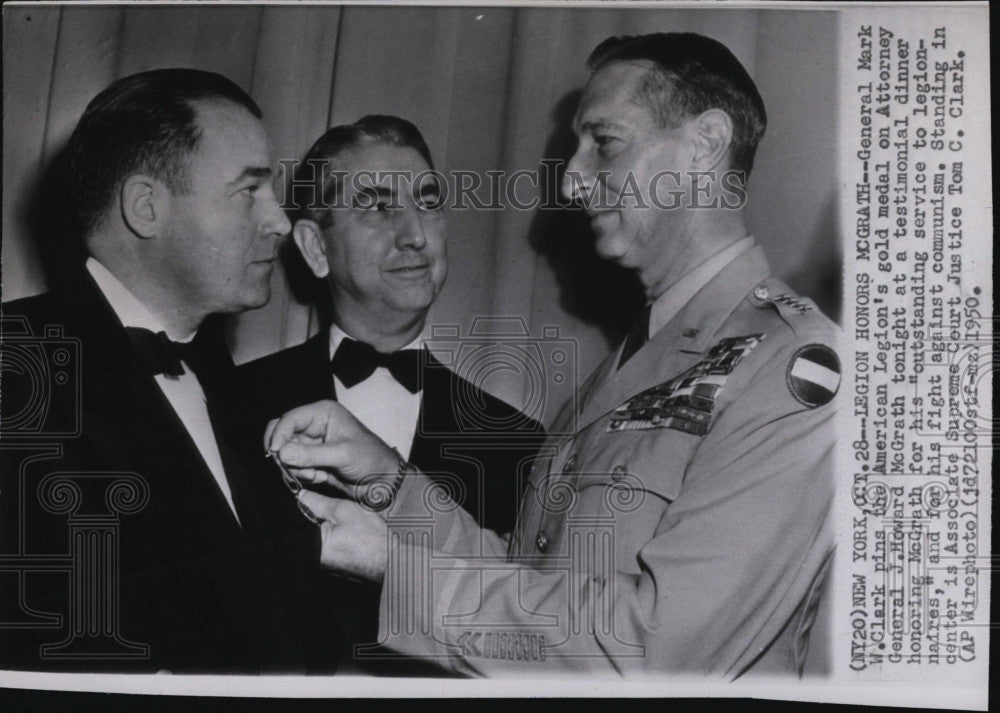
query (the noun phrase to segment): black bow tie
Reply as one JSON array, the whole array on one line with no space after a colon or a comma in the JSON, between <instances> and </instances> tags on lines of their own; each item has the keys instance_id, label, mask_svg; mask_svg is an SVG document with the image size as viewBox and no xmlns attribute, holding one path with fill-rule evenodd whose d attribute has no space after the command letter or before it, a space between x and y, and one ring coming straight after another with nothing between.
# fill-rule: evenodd
<instances>
[{"instance_id":1,"label":"black bow tie","mask_svg":"<svg viewBox=\"0 0 1000 713\"><path fill-rule=\"evenodd\" d=\"M181 343L170 340L164 331L154 332L143 328L127 327L126 330L139 353L141 362L153 376L163 374L178 377L185 373L181 360L189 365L196 376L205 364L205 355L197 337L190 342Z\"/></svg>"},{"instance_id":2,"label":"black bow tie","mask_svg":"<svg viewBox=\"0 0 1000 713\"><path fill-rule=\"evenodd\" d=\"M389 370L393 377L410 392L416 394L420 389L420 350L405 349L389 354L379 353L371 345L348 338L343 338L331 362L331 369L345 387L350 388L370 377L377 367L383 367Z\"/></svg>"}]
</instances>

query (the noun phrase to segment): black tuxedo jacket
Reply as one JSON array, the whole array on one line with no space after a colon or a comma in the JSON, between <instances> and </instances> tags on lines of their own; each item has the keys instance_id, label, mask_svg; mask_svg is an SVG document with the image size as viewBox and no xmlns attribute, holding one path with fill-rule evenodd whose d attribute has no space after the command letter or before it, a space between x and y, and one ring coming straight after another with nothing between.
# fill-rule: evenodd
<instances>
[{"instance_id":1,"label":"black tuxedo jacket","mask_svg":"<svg viewBox=\"0 0 1000 713\"><path fill-rule=\"evenodd\" d=\"M305 671L314 663L303 603L309 599L306 577L287 574L317 561L318 541L312 533L303 534L294 502L264 460L259 434L243 432L235 415L244 413L231 361L219 336L215 351L213 426L240 516L238 522L192 439L152 376L142 366L130 338L88 273L79 269L53 292L4 304L6 362L1 437L5 443L0 479L0 667L193 672ZM94 602L95 586L85 578L92 564L82 562L75 539L90 516L102 517L117 533L106 546L104 565L118 558L117 597ZM80 602L109 609L97 617L106 631L75 636L69 659L39 647L61 640L80 618L68 609L73 587L83 587ZM59 493L42 493L47 477L64 472L81 490L79 506L59 509ZM106 487L113 474L124 474L136 487L123 504ZM24 384L31 371L19 363L38 360L41 386ZM149 498L141 508L129 507L129 497L141 502L144 490ZM81 566L71 577L66 557ZM149 646L145 655L130 644ZM25 407L40 400L45 408Z\"/></svg>"},{"instance_id":2,"label":"black tuxedo jacket","mask_svg":"<svg viewBox=\"0 0 1000 713\"><path fill-rule=\"evenodd\" d=\"M482 526L504 534L513 529L519 502L519 475L526 474L544 438L543 428L538 422L460 377L426 352L426 362L421 374L423 391L416 432L409 459L411 463L449 489ZM330 368L328 329L322 331L302 344L242 365L237 370L241 386L259 410L257 429L262 435L268 421L295 407L324 399L337 399Z\"/></svg>"},{"instance_id":3,"label":"black tuxedo jacket","mask_svg":"<svg viewBox=\"0 0 1000 713\"><path fill-rule=\"evenodd\" d=\"M526 480L545 435L540 423L466 381L428 354L421 376L423 389L420 412L409 461L435 481L444 485L460 504L473 515L482 526L503 533L513 530L520 498L520 483ZM237 370L240 387L254 404L257 412L247 412L257 425L247 424L245 429L263 434L268 421L295 407L321 400L337 398L330 368L329 331L324 329L306 342L240 366ZM378 589L332 576L325 583L330 593L322 600L338 599L337 620L349 643L364 644L375 642L378 626ZM398 660L362 659L349 650L344 652L361 671L382 675L439 675L439 668Z\"/></svg>"}]
</instances>

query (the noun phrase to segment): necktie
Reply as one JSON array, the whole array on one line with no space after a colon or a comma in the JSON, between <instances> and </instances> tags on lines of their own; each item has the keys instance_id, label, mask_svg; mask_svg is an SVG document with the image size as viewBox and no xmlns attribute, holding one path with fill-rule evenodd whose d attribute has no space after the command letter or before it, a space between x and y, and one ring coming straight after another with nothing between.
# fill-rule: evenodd
<instances>
[{"instance_id":1,"label":"necktie","mask_svg":"<svg viewBox=\"0 0 1000 713\"><path fill-rule=\"evenodd\" d=\"M627 334L623 347L618 367L619 370L648 340L648 335L652 305L648 304L638 316Z\"/></svg>"},{"instance_id":2,"label":"necktie","mask_svg":"<svg viewBox=\"0 0 1000 713\"><path fill-rule=\"evenodd\" d=\"M413 349L403 349L390 354L380 353L370 345L346 337L341 342L331 362L331 370L346 387L350 388L370 377L377 367L383 367L389 370L393 377L411 393L417 393L420 389L420 351Z\"/></svg>"}]
</instances>

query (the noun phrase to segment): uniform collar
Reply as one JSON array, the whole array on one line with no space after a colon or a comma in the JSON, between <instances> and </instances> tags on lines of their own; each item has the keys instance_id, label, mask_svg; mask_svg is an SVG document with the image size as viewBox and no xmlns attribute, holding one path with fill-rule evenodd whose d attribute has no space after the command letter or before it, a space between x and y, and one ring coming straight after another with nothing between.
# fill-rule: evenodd
<instances>
[{"instance_id":1,"label":"uniform collar","mask_svg":"<svg viewBox=\"0 0 1000 713\"><path fill-rule=\"evenodd\" d=\"M626 364L616 370L617 352L610 355L600 367L593 389L588 395L579 420L582 428L618 406L631 396L677 375L692 365L707 349L725 321L758 283L771 274L762 248L755 246L743 252L713 276L690 300L671 321L656 333Z\"/></svg>"},{"instance_id":2,"label":"uniform collar","mask_svg":"<svg viewBox=\"0 0 1000 713\"><path fill-rule=\"evenodd\" d=\"M154 315L100 262L90 255L84 265L99 289L123 326L143 328L155 333L167 331L161 321ZM180 339L172 340L178 342L188 342L194 338L195 332Z\"/></svg>"},{"instance_id":3,"label":"uniform collar","mask_svg":"<svg viewBox=\"0 0 1000 713\"><path fill-rule=\"evenodd\" d=\"M662 331L673 335L672 341L676 349L686 352L699 353L704 351L726 319L748 295L753 287L772 274L761 246L753 246L721 269L688 303Z\"/></svg>"},{"instance_id":4,"label":"uniform collar","mask_svg":"<svg viewBox=\"0 0 1000 713\"><path fill-rule=\"evenodd\" d=\"M730 245L701 263L672 285L652 302L648 336L651 337L670 322L693 297L723 269L737 258L754 246L753 236L748 236Z\"/></svg>"}]
</instances>

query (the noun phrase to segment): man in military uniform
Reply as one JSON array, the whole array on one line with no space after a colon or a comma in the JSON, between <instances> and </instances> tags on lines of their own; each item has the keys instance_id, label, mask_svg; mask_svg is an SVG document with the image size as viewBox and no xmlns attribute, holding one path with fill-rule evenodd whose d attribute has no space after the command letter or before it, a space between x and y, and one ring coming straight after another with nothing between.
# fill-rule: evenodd
<instances>
[{"instance_id":1,"label":"man in military uniform","mask_svg":"<svg viewBox=\"0 0 1000 713\"><path fill-rule=\"evenodd\" d=\"M426 496L431 484L331 402L291 411L267 430L268 446L305 481L335 481L362 504L303 492L302 502L323 520L323 564L383 582L381 638L386 646L458 671L484 675L584 671L629 674L693 673L733 678L752 672L802 672L810 632L833 549L828 520L833 491L834 399L840 379L835 325L776 278L747 230L740 195L765 125L764 105L750 77L727 49L711 39L689 34L662 34L606 40L589 58L592 71L574 123L580 143L568 167L563 191L586 204L600 256L637 271L650 301L621 347L612 353L581 388L582 412L560 414L529 482L515 531L505 538L481 530L459 510ZM434 525L424 540L416 532L427 521ZM382 503L375 503L372 478L378 481Z\"/></svg>"}]
</instances>

